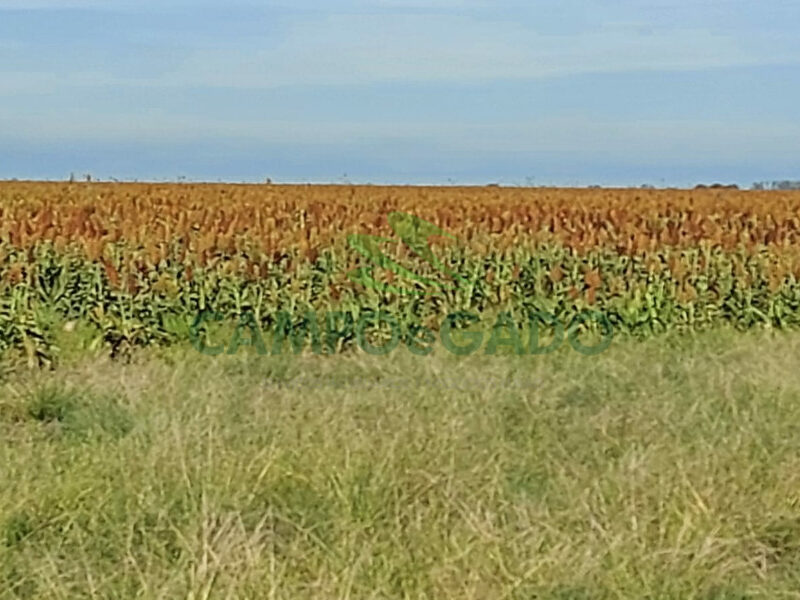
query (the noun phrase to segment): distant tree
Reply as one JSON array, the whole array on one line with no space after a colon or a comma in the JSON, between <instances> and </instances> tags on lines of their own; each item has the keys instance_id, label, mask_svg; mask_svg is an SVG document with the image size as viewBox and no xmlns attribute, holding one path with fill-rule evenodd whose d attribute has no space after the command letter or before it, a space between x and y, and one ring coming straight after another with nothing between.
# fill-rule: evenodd
<instances>
[{"instance_id":1,"label":"distant tree","mask_svg":"<svg viewBox=\"0 0 800 600\"><path fill-rule=\"evenodd\" d=\"M790 190L800 190L800 181L794 180L781 180L783 181L761 182L757 182L753 184L752 189L757 190L777 190L781 191Z\"/></svg>"},{"instance_id":2,"label":"distant tree","mask_svg":"<svg viewBox=\"0 0 800 600\"><path fill-rule=\"evenodd\" d=\"M773 185L773 189L784 191L785 190L800 190L800 181L782 180L784 181L774 182Z\"/></svg>"},{"instance_id":3,"label":"distant tree","mask_svg":"<svg viewBox=\"0 0 800 600\"><path fill-rule=\"evenodd\" d=\"M702 184L695 185L695 189L716 189L714 190L723 189L739 189L738 185L734 184L723 184L718 182L710 185Z\"/></svg>"}]
</instances>

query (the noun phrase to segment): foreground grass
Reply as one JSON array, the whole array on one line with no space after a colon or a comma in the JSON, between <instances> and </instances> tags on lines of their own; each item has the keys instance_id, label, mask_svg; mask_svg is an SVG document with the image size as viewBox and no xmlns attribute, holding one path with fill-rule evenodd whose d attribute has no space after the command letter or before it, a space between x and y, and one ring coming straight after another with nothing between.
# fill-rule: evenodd
<instances>
[{"instance_id":1,"label":"foreground grass","mask_svg":"<svg viewBox=\"0 0 800 600\"><path fill-rule=\"evenodd\" d=\"M727 599L800 597L800 377L796 364L800 335L717 333L695 337L616 343L602 355L587 358L571 351L536 357L415 357L400 349L388 357L311 357L202 356L192 351L147 352L125 366L101 358L81 359L50 373L11 376L0 390L0 598L535 598L558 599L623 598Z\"/></svg>"}]
</instances>

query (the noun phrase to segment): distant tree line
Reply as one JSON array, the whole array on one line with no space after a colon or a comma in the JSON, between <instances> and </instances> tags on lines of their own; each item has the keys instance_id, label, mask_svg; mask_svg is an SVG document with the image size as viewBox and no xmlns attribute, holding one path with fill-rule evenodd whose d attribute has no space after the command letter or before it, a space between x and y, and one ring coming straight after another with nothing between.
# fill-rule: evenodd
<instances>
[{"instance_id":1,"label":"distant tree line","mask_svg":"<svg viewBox=\"0 0 800 600\"><path fill-rule=\"evenodd\" d=\"M738 185L734 184L727 184L715 183L710 185L702 184L695 185L695 189L739 189Z\"/></svg>"},{"instance_id":2,"label":"distant tree line","mask_svg":"<svg viewBox=\"0 0 800 600\"><path fill-rule=\"evenodd\" d=\"M800 190L800 181L794 180L782 180L784 181L761 182L754 183L752 187L753 190Z\"/></svg>"}]
</instances>

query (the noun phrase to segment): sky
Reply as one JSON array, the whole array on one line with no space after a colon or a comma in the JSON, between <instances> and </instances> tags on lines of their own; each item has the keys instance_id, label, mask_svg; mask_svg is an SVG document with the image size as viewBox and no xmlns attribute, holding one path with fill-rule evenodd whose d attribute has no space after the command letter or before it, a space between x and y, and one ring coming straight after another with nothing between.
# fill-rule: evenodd
<instances>
[{"instance_id":1,"label":"sky","mask_svg":"<svg viewBox=\"0 0 800 600\"><path fill-rule=\"evenodd\" d=\"M249 181L350 183L678 186L718 182L745 185L764 180L800 178L800 4L797 0L559 0L555 1L461 0L229 0L221 3L204 0L0 0L0 178L65 179L70 176L143 181Z\"/></svg>"}]
</instances>

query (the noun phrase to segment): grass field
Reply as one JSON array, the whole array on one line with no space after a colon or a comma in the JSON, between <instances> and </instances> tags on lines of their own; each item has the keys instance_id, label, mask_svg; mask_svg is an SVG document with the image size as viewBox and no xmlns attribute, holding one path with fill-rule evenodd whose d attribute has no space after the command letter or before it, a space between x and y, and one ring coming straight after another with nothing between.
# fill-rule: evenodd
<instances>
[{"instance_id":1,"label":"grass field","mask_svg":"<svg viewBox=\"0 0 800 600\"><path fill-rule=\"evenodd\" d=\"M726 599L800 597L800 376L796 365L800 333L732 332L723 329L696 335L666 335L645 341L617 340L603 355L587 357L568 351L534 357L435 354L422 358L401 350L386 358L353 353L336 356L204 356L185 346L137 351L129 365L110 361L103 352L68 355L54 371L7 373L0 395L0 598L278 598L587 599L591 598Z\"/></svg>"}]
</instances>

